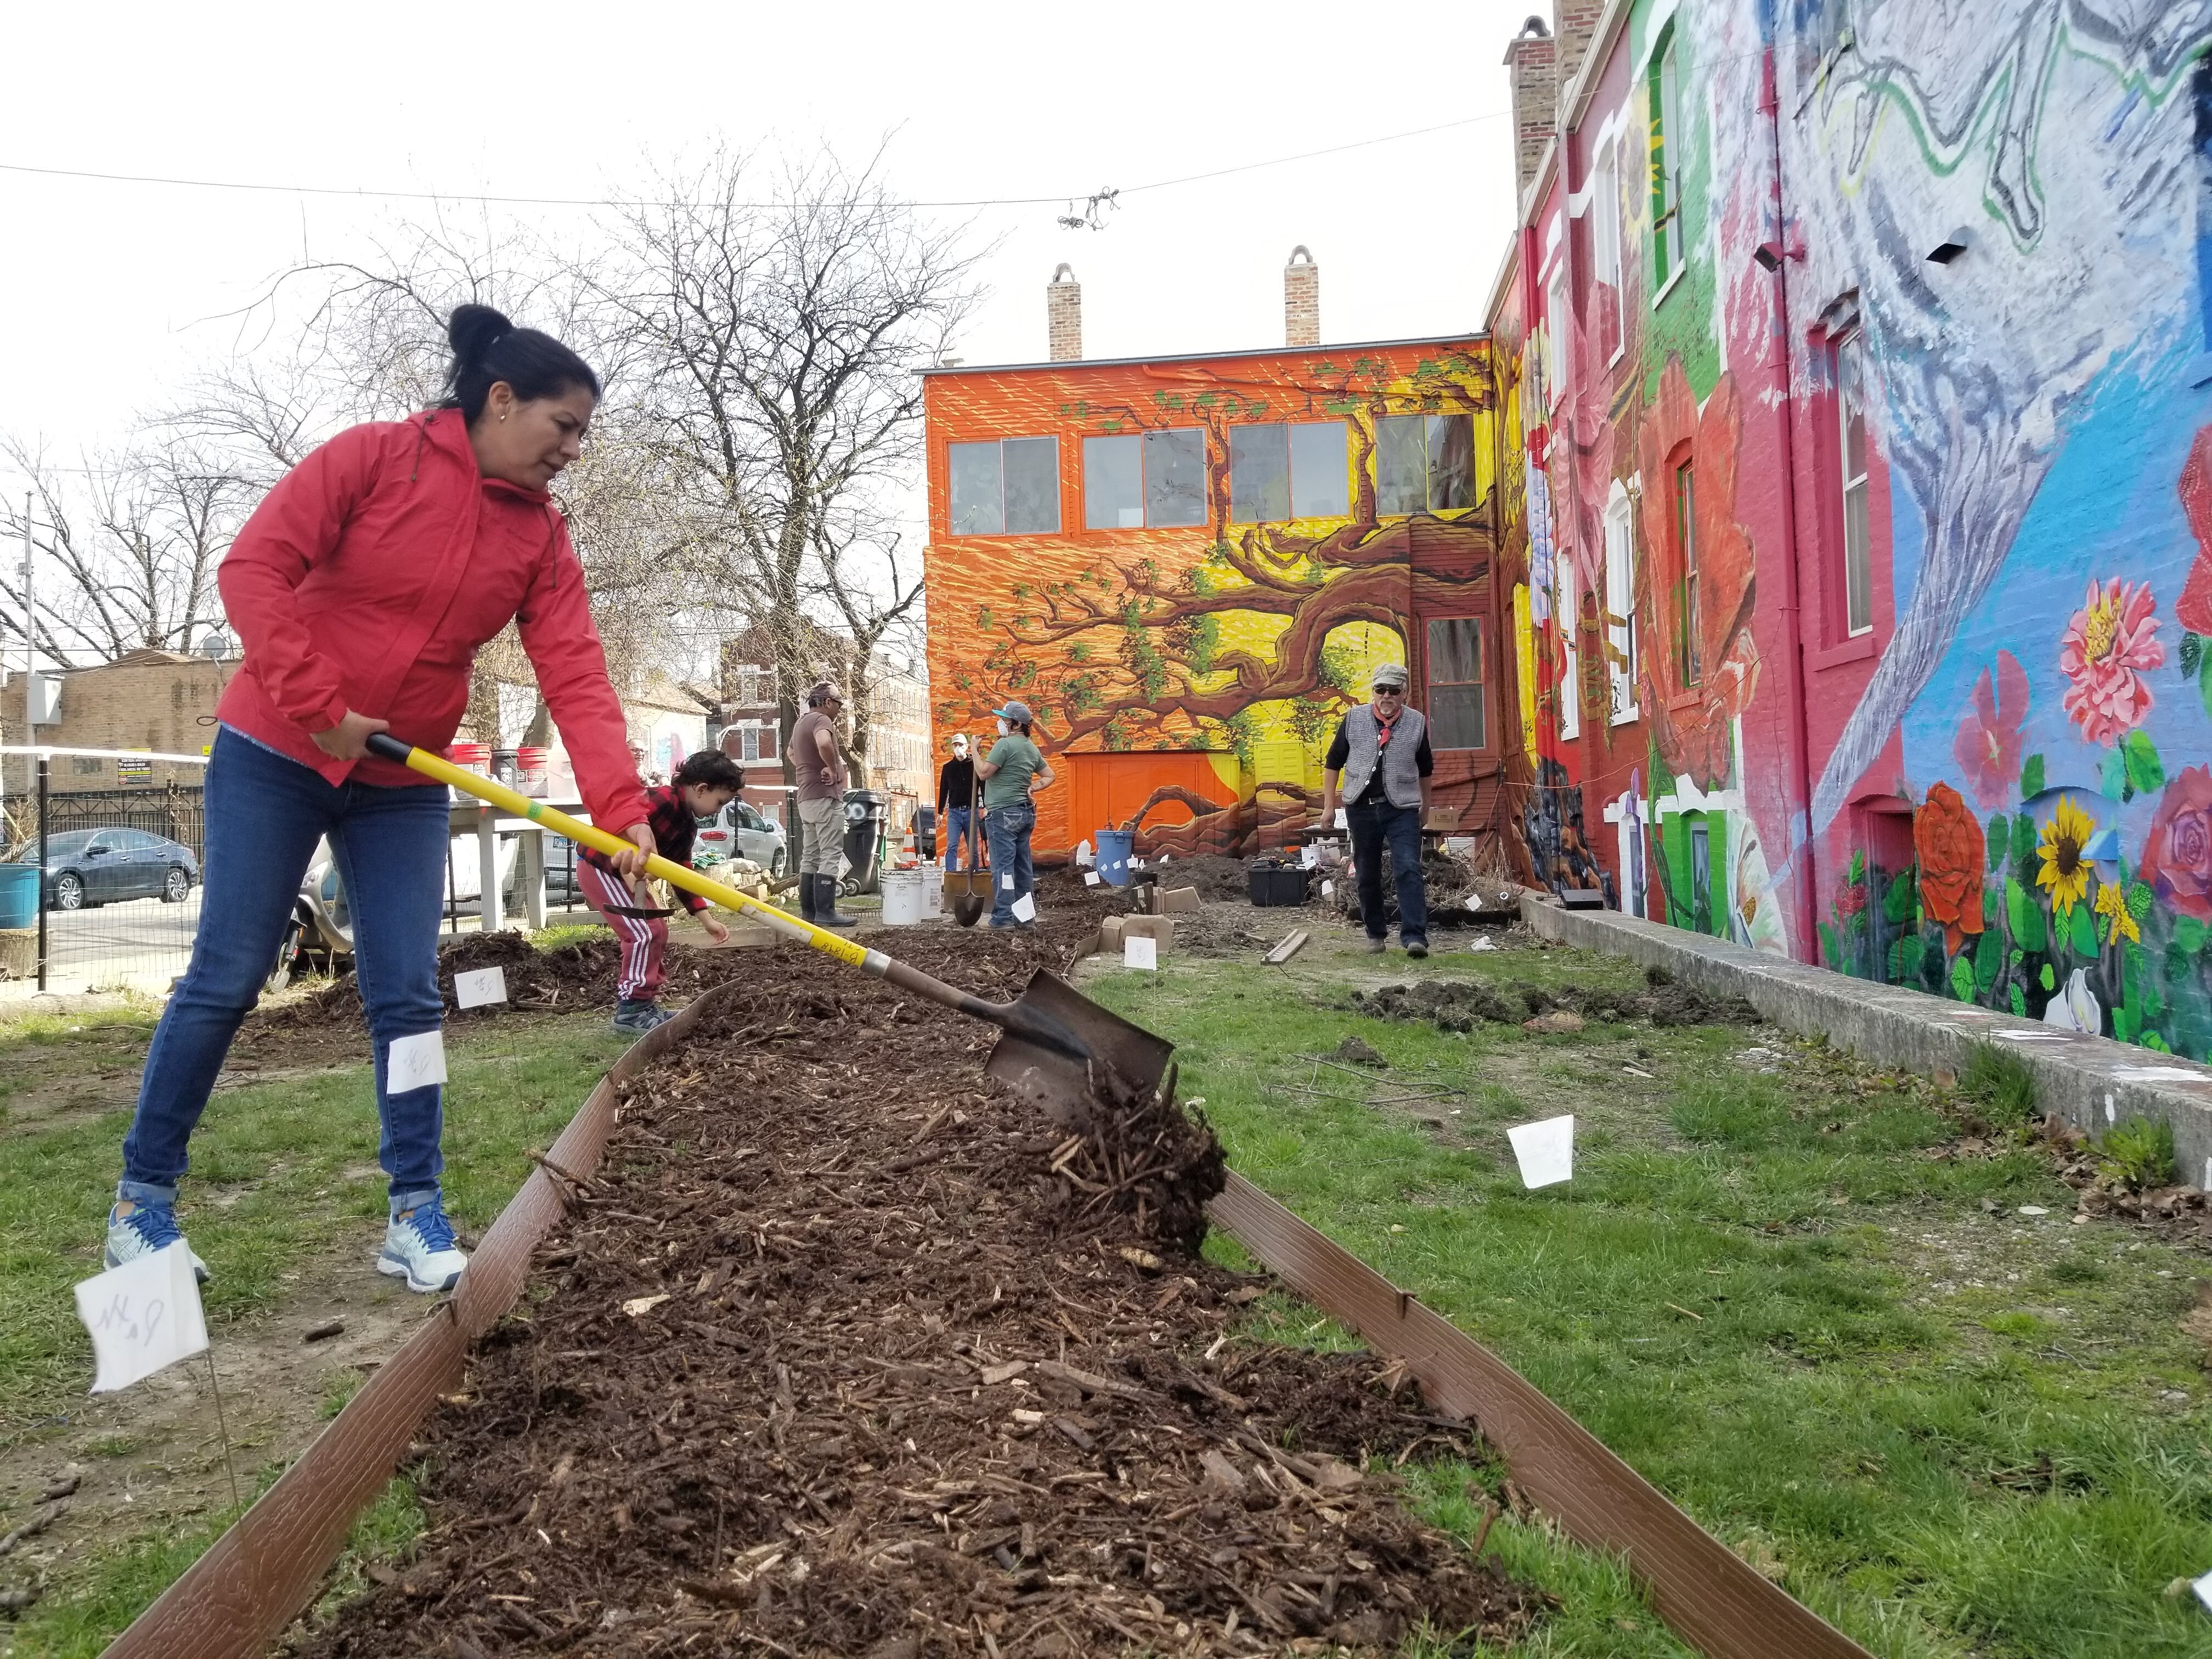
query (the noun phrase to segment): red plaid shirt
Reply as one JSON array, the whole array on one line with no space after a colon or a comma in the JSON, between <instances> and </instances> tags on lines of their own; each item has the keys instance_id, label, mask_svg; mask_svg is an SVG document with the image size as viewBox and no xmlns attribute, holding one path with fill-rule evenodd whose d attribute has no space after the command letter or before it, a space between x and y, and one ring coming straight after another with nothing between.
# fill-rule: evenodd
<instances>
[{"instance_id":1,"label":"red plaid shirt","mask_svg":"<svg viewBox=\"0 0 2212 1659\"><path fill-rule=\"evenodd\" d=\"M662 857L690 867L697 824L677 784L652 787L646 793L648 822ZM612 874L615 868L611 857L595 848L580 848L581 858ZM678 888L675 896L688 910L696 915L708 908L706 900Z\"/></svg>"}]
</instances>

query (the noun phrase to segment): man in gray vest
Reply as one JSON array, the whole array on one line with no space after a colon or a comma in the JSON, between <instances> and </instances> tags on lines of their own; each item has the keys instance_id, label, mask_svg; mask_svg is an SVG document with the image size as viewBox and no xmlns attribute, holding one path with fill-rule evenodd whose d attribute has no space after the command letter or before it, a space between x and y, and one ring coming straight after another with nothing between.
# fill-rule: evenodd
<instances>
[{"instance_id":1,"label":"man in gray vest","mask_svg":"<svg viewBox=\"0 0 2212 1659\"><path fill-rule=\"evenodd\" d=\"M1378 666L1372 678L1372 702L1347 712L1324 759L1323 827L1334 827L1341 796L1355 860L1361 914L1370 952L1382 953L1388 945L1380 864L1387 845L1394 870L1403 947L1413 958L1427 956L1425 896L1420 860L1420 827L1428 812L1433 758L1424 714L1407 705L1407 672L1401 664Z\"/></svg>"}]
</instances>

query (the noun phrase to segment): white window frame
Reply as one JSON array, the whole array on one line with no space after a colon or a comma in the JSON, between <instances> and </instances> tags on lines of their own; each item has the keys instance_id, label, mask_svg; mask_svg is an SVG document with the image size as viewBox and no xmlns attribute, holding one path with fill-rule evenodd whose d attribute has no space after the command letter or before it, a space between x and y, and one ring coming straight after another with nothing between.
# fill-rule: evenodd
<instances>
[{"instance_id":1,"label":"white window frame","mask_svg":"<svg viewBox=\"0 0 2212 1659\"><path fill-rule=\"evenodd\" d=\"M1546 299L1547 354L1547 412L1564 400L1571 368L1567 358L1568 337L1571 322L1571 298L1566 264L1563 258L1548 278Z\"/></svg>"},{"instance_id":2,"label":"white window frame","mask_svg":"<svg viewBox=\"0 0 2212 1659\"><path fill-rule=\"evenodd\" d=\"M1561 741L1577 740L1581 734L1577 635L1579 617L1578 597L1575 591L1575 574L1571 551L1562 547L1553 555L1553 612L1562 647L1564 700L1561 704L1557 732Z\"/></svg>"},{"instance_id":3,"label":"white window frame","mask_svg":"<svg viewBox=\"0 0 2212 1659\"><path fill-rule=\"evenodd\" d=\"M1613 327L1615 332L1606 362L1608 368L1618 363L1625 353L1626 332L1622 311L1625 301L1621 263L1621 234L1618 141L1609 140L1601 147L1593 177L1594 210L1593 228L1594 281L1610 286L1613 293Z\"/></svg>"},{"instance_id":4,"label":"white window frame","mask_svg":"<svg viewBox=\"0 0 2212 1659\"><path fill-rule=\"evenodd\" d=\"M1635 625L1633 514L1626 490L1616 480L1605 519L1606 553L1606 636L1609 648L1607 659L1611 725L1632 724L1641 717L1636 695L1637 638Z\"/></svg>"},{"instance_id":5,"label":"white window frame","mask_svg":"<svg viewBox=\"0 0 2212 1659\"><path fill-rule=\"evenodd\" d=\"M1869 453L1861 456L1861 470L1855 476L1850 470L1848 390L1852 380L1843 372L1848 357L1856 366L1856 381L1862 401L1858 412L1863 433L1868 424L1863 403L1868 365L1861 331L1854 327L1838 338L1834 346L1837 392L1837 462L1841 487L1844 594L1847 637L1856 638L1874 631L1870 521L1865 510L1869 488L1871 434L1863 439ZM1863 585L1867 598L1863 618L1853 613L1854 597ZM1856 493L1862 503L1856 538L1853 532L1852 498ZM1860 573L1865 577L1863 584L1853 580Z\"/></svg>"},{"instance_id":6,"label":"white window frame","mask_svg":"<svg viewBox=\"0 0 2212 1659\"><path fill-rule=\"evenodd\" d=\"M1680 165L1687 136L1683 128L1679 61L1679 31L1670 27L1657 70L1659 107L1656 129L1661 204L1653 215L1654 239L1663 238L1668 258L1652 301L1655 307L1663 300L1686 266Z\"/></svg>"}]
</instances>

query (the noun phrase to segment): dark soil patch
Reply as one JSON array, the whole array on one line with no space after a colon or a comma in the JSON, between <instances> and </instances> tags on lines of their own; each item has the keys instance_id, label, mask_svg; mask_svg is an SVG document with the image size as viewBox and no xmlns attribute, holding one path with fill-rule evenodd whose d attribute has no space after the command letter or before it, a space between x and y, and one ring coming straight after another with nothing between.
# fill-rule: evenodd
<instances>
[{"instance_id":1,"label":"dark soil patch","mask_svg":"<svg viewBox=\"0 0 2212 1659\"><path fill-rule=\"evenodd\" d=\"M1445 1031L1470 1031L1480 1021L1518 1024L1562 1008L1588 1019L1621 1023L1641 1019L1662 1026L1758 1024L1757 1011L1742 998L1709 996L1658 971L1647 975L1648 990L1631 993L1598 986L1547 987L1517 983L1493 984L1484 981L1434 979L1352 993L1353 1006L1370 1017L1402 1021L1429 1021Z\"/></svg>"},{"instance_id":2,"label":"dark soil patch","mask_svg":"<svg viewBox=\"0 0 2212 1659\"><path fill-rule=\"evenodd\" d=\"M1543 1603L1403 1510L1391 1477L1358 1466L1420 1448L1478 1457L1473 1430L1435 1419L1376 1360L1223 1340L1258 1286L1187 1255L1199 1231L1192 1207L1143 1179L1149 1163L1186 1199L1220 1182L1213 1138L1166 1100L1147 1100L1105 1133L1071 1134L981 1075L990 1031L791 946L748 957L755 988L628 1089L606 1166L541 1249L543 1297L486 1340L465 1391L432 1422L421 1492L434 1518L416 1556L300 1646L319 1659L401 1653L658 1655L687 1651L872 1656L1279 1652L1324 1640L1387 1651L1422 1623L1502 1643L1540 1616ZM908 937L915 965L1000 999L1096 926L1069 904L1014 938L924 929Z\"/></svg>"}]
</instances>

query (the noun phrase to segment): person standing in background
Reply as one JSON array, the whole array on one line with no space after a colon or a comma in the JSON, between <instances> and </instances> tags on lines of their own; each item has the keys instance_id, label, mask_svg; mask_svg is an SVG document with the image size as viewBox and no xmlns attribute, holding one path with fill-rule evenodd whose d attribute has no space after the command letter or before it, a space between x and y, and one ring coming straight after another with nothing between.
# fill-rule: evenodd
<instances>
[{"instance_id":1,"label":"person standing in background","mask_svg":"<svg viewBox=\"0 0 2212 1659\"><path fill-rule=\"evenodd\" d=\"M975 763L975 774L985 781L983 805L991 866L995 873L991 926L996 929L1032 925L1013 915L1014 904L1034 891L1031 841L1036 818L1034 790L1050 786L1054 775L1031 738L1033 712L1022 702L1012 701L994 712L999 734L988 758Z\"/></svg>"},{"instance_id":2,"label":"person standing in background","mask_svg":"<svg viewBox=\"0 0 2212 1659\"><path fill-rule=\"evenodd\" d=\"M1371 703L1349 710L1323 759L1322 826L1334 827L1340 787L1357 872L1361 915L1370 953L1388 947L1380 865L1386 845L1390 854L1400 912L1401 939L1409 957L1427 956L1425 896L1420 860L1420 829L1429 810L1433 758L1424 714L1406 706L1407 672L1401 664L1385 664L1373 672Z\"/></svg>"},{"instance_id":3,"label":"person standing in background","mask_svg":"<svg viewBox=\"0 0 2212 1659\"><path fill-rule=\"evenodd\" d=\"M941 767L936 793L937 817L945 836L942 852L943 867L949 872L963 869L963 848L976 789L976 774L965 733L957 733L951 739L951 757Z\"/></svg>"},{"instance_id":4,"label":"person standing in background","mask_svg":"<svg viewBox=\"0 0 2212 1659\"><path fill-rule=\"evenodd\" d=\"M808 689L806 710L793 724L789 757L797 783L797 809L805 839L799 866L799 887L802 919L824 927L849 928L854 921L836 911L843 826L842 799L848 777L836 723L844 704L840 692L826 679Z\"/></svg>"}]
</instances>

